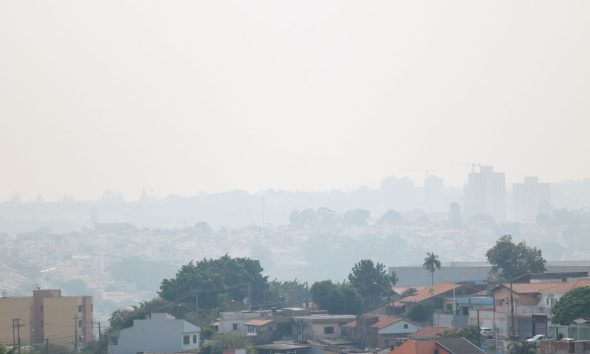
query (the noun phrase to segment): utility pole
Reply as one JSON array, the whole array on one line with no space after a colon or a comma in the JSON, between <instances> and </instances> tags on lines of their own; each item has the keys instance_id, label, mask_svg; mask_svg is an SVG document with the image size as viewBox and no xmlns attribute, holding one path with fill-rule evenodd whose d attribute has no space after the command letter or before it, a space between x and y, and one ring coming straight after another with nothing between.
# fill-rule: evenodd
<instances>
[{"instance_id":1,"label":"utility pole","mask_svg":"<svg viewBox=\"0 0 590 354\"><path fill-rule=\"evenodd\" d=\"M102 337L101 328L101 322L99 321L97 322L93 322L93 325L97 325L98 327L98 340L100 341Z\"/></svg>"},{"instance_id":2,"label":"utility pole","mask_svg":"<svg viewBox=\"0 0 590 354\"><path fill-rule=\"evenodd\" d=\"M16 323L15 319L12 319L12 336L13 342L12 340L13 346L13 352L16 347L16 337L15 328L16 330L15 321Z\"/></svg>"},{"instance_id":3,"label":"utility pole","mask_svg":"<svg viewBox=\"0 0 590 354\"><path fill-rule=\"evenodd\" d=\"M195 290L195 320L197 323L198 325L199 321L199 305L198 290Z\"/></svg>"},{"instance_id":4,"label":"utility pole","mask_svg":"<svg viewBox=\"0 0 590 354\"><path fill-rule=\"evenodd\" d=\"M251 311L252 307L252 287L251 283L248 283L248 310Z\"/></svg>"},{"instance_id":5,"label":"utility pole","mask_svg":"<svg viewBox=\"0 0 590 354\"><path fill-rule=\"evenodd\" d=\"M481 349L481 336L480 319L480 310L478 307L477 312L477 330L479 335L478 336L478 344Z\"/></svg>"},{"instance_id":6,"label":"utility pole","mask_svg":"<svg viewBox=\"0 0 590 354\"><path fill-rule=\"evenodd\" d=\"M510 330L511 339L514 339L515 337L515 325L514 308L513 289L513 279L511 279L510 282L510 297L511 317L511 332Z\"/></svg>"},{"instance_id":7,"label":"utility pole","mask_svg":"<svg viewBox=\"0 0 590 354\"><path fill-rule=\"evenodd\" d=\"M78 317L77 314L74 318L73 316L74 324L74 330L75 328L74 334L75 332L74 341L74 348L75 352L78 352Z\"/></svg>"},{"instance_id":8,"label":"utility pole","mask_svg":"<svg viewBox=\"0 0 590 354\"><path fill-rule=\"evenodd\" d=\"M45 340L45 354L49 354L49 341L47 337Z\"/></svg>"},{"instance_id":9,"label":"utility pole","mask_svg":"<svg viewBox=\"0 0 590 354\"><path fill-rule=\"evenodd\" d=\"M21 354L21 344L20 331L20 327L21 327L25 326L19 322L23 320L19 318L15 318L17 319L13 319L13 334L14 332L14 328L16 328L17 350L18 354Z\"/></svg>"}]
</instances>

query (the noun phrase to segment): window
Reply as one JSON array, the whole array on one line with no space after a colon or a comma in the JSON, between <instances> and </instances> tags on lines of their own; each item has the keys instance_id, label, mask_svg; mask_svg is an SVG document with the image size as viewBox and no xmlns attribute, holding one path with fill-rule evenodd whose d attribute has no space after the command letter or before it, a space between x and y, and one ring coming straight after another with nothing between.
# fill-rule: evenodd
<instances>
[{"instance_id":1,"label":"window","mask_svg":"<svg viewBox=\"0 0 590 354\"><path fill-rule=\"evenodd\" d=\"M404 324L403 328L406 329L410 328L409 327L407 323L405 324Z\"/></svg>"},{"instance_id":2,"label":"window","mask_svg":"<svg viewBox=\"0 0 590 354\"><path fill-rule=\"evenodd\" d=\"M83 321L82 320L78 320L78 326L81 327L83 326Z\"/></svg>"},{"instance_id":3,"label":"window","mask_svg":"<svg viewBox=\"0 0 590 354\"><path fill-rule=\"evenodd\" d=\"M192 340L193 338L193 344L197 343L197 335L193 335Z\"/></svg>"},{"instance_id":4,"label":"window","mask_svg":"<svg viewBox=\"0 0 590 354\"><path fill-rule=\"evenodd\" d=\"M183 345L189 345L190 343L190 336L188 335L184 335L183 338Z\"/></svg>"},{"instance_id":5,"label":"window","mask_svg":"<svg viewBox=\"0 0 590 354\"><path fill-rule=\"evenodd\" d=\"M439 354L439 350L438 349L434 349L434 354Z\"/></svg>"},{"instance_id":6,"label":"window","mask_svg":"<svg viewBox=\"0 0 590 354\"><path fill-rule=\"evenodd\" d=\"M82 305L78 305L78 311L79 313L83 312L83 306Z\"/></svg>"},{"instance_id":7,"label":"window","mask_svg":"<svg viewBox=\"0 0 590 354\"><path fill-rule=\"evenodd\" d=\"M232 324L232 329L233 331L237 331L238 329L238 325L239 324L236 323Z\"/></svg>"},{"instance_id":8,"label":"window","mask_svg":"<svg viewBox=\"0 0 590 354\"><path fill-rule=\"evenodd\" d=\"M109 339L109 343L112 345L118 345L118 337L110 337Z\"/></svg>"},{"instance_id":9,"label":"window","mask_svg":"<svg viewBox=\"0 0 590 354\"><path fill-rule=\"evenodd\" d=\"M334 334L334 327L324 327L324 334Z\"/></svg>"}]
</instances>

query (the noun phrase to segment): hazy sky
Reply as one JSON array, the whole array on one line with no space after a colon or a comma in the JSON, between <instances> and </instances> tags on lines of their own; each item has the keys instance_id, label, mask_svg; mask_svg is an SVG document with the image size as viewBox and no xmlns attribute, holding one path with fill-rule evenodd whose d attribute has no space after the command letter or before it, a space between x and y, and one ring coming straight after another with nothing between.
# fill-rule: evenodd
<instances>
[{"instance_id":1,"label":"hazy sky","mask_svg":"<svg viewBox=\"0 0 590 354\"><path fill-rule=\"evenodd\" d=\"M39 193L51 200L67 194L82 198L97 198L106 189L123 192L129 199L136 198L142 188L154 189L158 196L238 189L254 191L263 189L318 190L374 184L387 175L423 177L423 173L406 169L433 169L451 185L462 186L469 168L455 162L483 162L506 172L509 183L528 175L540 175L545 182L590 177L590 2L586 1L218 1L1 1L0 11L0 201L17 191L28 199Z\"/></svg>"}]
</instances>

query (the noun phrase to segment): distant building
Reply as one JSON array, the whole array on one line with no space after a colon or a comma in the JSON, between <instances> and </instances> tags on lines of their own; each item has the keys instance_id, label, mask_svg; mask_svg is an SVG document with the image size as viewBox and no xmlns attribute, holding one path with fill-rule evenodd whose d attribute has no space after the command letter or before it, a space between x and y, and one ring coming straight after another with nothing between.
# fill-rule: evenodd
<instances>
[{"instance_id":1,"label":"distant building","mask_svg":"<svg viewBox=\"0 0 590 354\"><path fill-rule=\"evenodd\" d=\"M93 340L93 301L91 296L62 296L60 289L34 290L33 296L23 297L0 297L0 343L13 343L13 320L23 325L20 329L20 343L40 343L47 339L50 343L68 346L82 346Z\"/></svg>"},{"instance_id":2,"label":"distant building","mask_svg":"<svg viewBox=\"0 0 590 354\"><path fill-rule=\"evenodd\" d=\"M515 221L526 222L532 222L536 221L537 215L541 212L548 212L550 205L550 183L539 183L538 177L525 177L523 183L517 183L513 184L513 189L512 193L513 197L514 219Z\"/></svg>"},{"instance_id":3,"label":"distant building","mask_svg":"<svg viewBox=\"0 0 590 354\"><path fill-rule=\"evenodd\" d=\"M483 283L487 280L491 266L486 262L450 262L448 263L443 263L441 269L436 271L434 275L434 283L458 283L462 282ZM416 265L414 266L409 266L389 267L390 273L394 270L399 279L395 286L404 287L429 287L431 283L431 273L425 271L422 265ZM588 273L590 270L590 261L548 261L546 267L548 273Z\"/></svg>"},{"instance_id":4,"label":"distant building","mask_svg":"<svg viewBox=\"0 0 590 354\"><path fill-rule=\"evenodd\" d=\"M199 347L200 335L200 328L182 319L177 319L172 315L165 313L152 313L147 319L134 320L132 326L113 333L109 337L108 353L113 354L132 354L148 352L163 353L192 352L197 352Z\"/></svg>"},{"instance_id":5,"label":"distant building","mask_svg":"<svg viewBox=\"0 0 590 354\"><path fill-rule=\"evenodd\" d=\"M505 198L506 194L505 179L505 174L500 172L494 172L493 166L481 166L479 172L472 172L469 174L468 181L464 188L464 212L467 217L479 215L489 215L498 221L505 220L505 215L506 203Z\"/></svg>"}]
</instances>

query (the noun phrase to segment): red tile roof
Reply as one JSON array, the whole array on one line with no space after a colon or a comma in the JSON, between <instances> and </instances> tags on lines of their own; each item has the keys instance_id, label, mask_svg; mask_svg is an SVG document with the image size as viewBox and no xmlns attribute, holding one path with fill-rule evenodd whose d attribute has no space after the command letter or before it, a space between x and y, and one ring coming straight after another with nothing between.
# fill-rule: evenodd
<instances>
[{"instance_id":1,"label":"red tile roof","mask_svg":"<svg viewBox=\"0 0 590 354\"><path fill-rule=\"evenodd\" d=\"M343 325L343 327L350 328L356 328L357 325L356 320L353 320Z\"/></svg>"},{"instance_id":2,"label":"red tile roof","mask_svg":"<svg viewBox=\"0 0 590 354\"><path fill-rule=\"evenodd\" d=\"M380 329L385 328L402 320L403 320L403 318L392 316L379 316L379 318L377 322L367 327Z\"/></svg>"},{"instance_id":3,"label":"red tile roof","mask_svg":"<svg viewBox=\"0 0 590 354\"><path fill-rule=\"evenodd\" d=\"M545 283L515 283L512 285L512 289L515 293L522 294L538 293L544 290L555 287L564 283L560 282L549 282ZM503 284L504 288L510 289L510 284Z\"/></svg>"},{"instance_id":4,"label":"red tile roof","mask_svg":"<svg viewBox=\"0 0 590 354\"><path fill-rule=\"evenodd\" d=\"M448 331L452 329L453 328L447 327L423 327L423 328L414 333L410 334L409 337L412 338L433 338L442 335L443 333Z\"/></svg>"},{"instance_id":5,"label":"red tile roof","mask_svg":"<svg viewBox=\"0 0 590 354\"><path fill-rule=\"evenodd\" d=\"M254 326L263 326L271 323L275 321L271 319L253 319L245 323L245 325Z\"/></svg>"},{"instance_id":6,"label":"red tile roof","mask_svg":"<svg viewBox=\"0 0 590 354\"><path fill-rule=\"evenodd\" d=\"M462 285L452 284L434 284L434 286L430 287L421 288L416 294L403 298L397 301L404 303L414 303L423 301L458 288Z\"/></svg>"},{"instance_id":7,"label":"red tile roof","mask_svg":"<svg viewBox=\"0 0 590 354\"><path fill-rule=\"evenodd\" d=\"M541 291L541 292L548 293L565 293L577 288L581 287L590 286L590 279L586 278L582 279L580 279L562 283L553 287L548 288Z\"/></svg>"}]
</instances>

